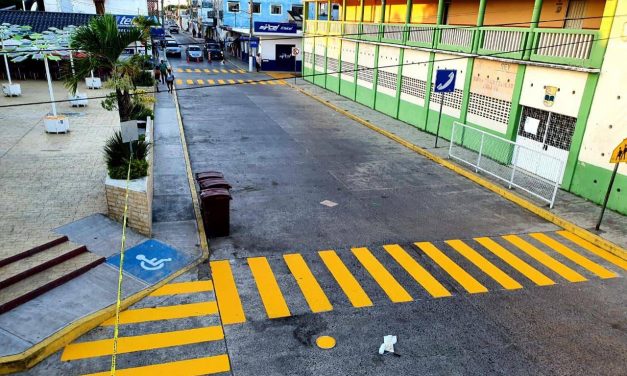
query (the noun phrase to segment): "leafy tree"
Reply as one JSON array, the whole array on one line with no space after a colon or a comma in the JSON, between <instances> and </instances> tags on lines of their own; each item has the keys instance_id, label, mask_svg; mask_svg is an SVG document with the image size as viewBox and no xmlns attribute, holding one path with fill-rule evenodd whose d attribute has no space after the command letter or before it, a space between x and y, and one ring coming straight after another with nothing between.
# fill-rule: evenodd
<instances>
[{"instance_id":1,"label":"leafy tree","mask_svg":"<svg viewBox=\"0 0 627 376\"><path fill-rule=\"evenodd\" d=\"M160 25L151 18L142 16L138 16L133 20L134 26L142 32L140 40L144 46L145 56L148 56L148 42L150 38L150 31L151 27Z\"/></svg>"}]
</instances>

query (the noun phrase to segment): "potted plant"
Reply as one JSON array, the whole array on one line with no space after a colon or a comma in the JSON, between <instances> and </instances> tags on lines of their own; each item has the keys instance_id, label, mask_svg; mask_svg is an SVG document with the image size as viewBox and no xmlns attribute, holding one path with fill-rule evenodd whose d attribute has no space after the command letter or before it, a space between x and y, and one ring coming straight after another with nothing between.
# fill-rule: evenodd
<instances>
[{"instance_id":1,"label":"potted plant","mask_svg":"<svg viewBox=\"0 0 627 376\"><path fill-rule=\"evenodd\" d=\"M129 143L123 143L121 131L116 131L107 141L104 149L106 165L108 170L108 174L111 179L122 180L126 180L128 171L129 160L131 160L130 180L139 179L148 176L148 170L149 164L147 159L149 151L150 143L146 142L143 136L140 136L139 140L132 142L132 161Z\"/></svg>"},{"instance_id":2,"label":"potted plant","mask_svg":"<svg viewBox=\"0 0 627 376\"><path fill-rule=\"evenodd\" d=\"M21 88L20 84L12 82L11 74L9 66L8 56L9 52L13 51L15 48L21 45L21 41L26 33L31 30L31 26L25 26L13 25L6 23L0 24L0 44L4 61L8 82L7 84L2 84L2 90L5 96L13 97L14 96L21 96Z\"/></svg>"}]
</instances>

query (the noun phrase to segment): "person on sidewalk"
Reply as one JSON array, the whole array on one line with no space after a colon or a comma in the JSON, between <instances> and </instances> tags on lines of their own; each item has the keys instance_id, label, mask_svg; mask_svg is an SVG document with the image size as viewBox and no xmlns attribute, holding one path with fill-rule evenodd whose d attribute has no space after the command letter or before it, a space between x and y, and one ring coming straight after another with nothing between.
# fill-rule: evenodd
<instances>
[{"instance_id":1,"label":"person on sidewalk","mask_svg":"<svg viewBox=\"0 0 627 376\"><path fill-rule=\"evenodd\" d=\"M256 71L259 72L260 72L262 61L261 54L258 52L256 55Z\"/></svg>"},{"instance_id":2,"label":"person on sidewalk","mask_svg":"<svg viewBox=\"0 0 627 376\"><path fill-rule=\"evenodd\" d=\"M166 64L164 60L161 60L161 62L159 66L159 68L161 75L162 83L166 84L165 78L167 74L168 70L167 64Z\"/></svg>"},{"instance_id":3,"label":"person on sidewalk","mask_svg":"<svg viewBox=\"0 0 627 376\"><path fill-rule=\"evenodd\" d=\"M159 84L161 81L161 72L159 67L157 66L155 66L154 71L153 70L155 80L156 92L159 92Z\"/></svg>"},{"instance_id":4,"label":"person on sidewalk","mask_svg":"<svg viewBox=\"0 0 627 376\"><path fill-rule=\"evenodd\" d=\"M175 77L174 76L171 69L168 69L167 75L166 77L166 81L168 89L168 93L173 93L173 85Z\"/></svg>"}]
</instances>

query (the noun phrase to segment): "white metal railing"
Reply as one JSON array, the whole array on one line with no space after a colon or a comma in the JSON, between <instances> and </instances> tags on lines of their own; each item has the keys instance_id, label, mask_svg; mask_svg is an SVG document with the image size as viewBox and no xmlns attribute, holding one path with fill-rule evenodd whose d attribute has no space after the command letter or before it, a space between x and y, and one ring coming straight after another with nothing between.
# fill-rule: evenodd
<instances>
[{"instance_id":1,"label":"white metal railing","mask_svg":"<svg viewBox=\"0 0 627 376\"><path fill-rule=\"evenodd\" d=\"M529 148L506 139L461 123L454 122L449 147L449 157L473 167L476 172L482 171L506 183L509 188L515 187L548 203L552 209L554 204L561 177L565 166L564 162L542 151ZM547 166L553 166L555 173L547 177L542 177L531 171L528 166L535 166L546 169ZM521 166L527 166L524 170Z\"/></svg>"},{"instance_id":2,"label":"white metal railing","mask_svg":"<svg viewBox=\"0 0 627 376\"><path fill-rule=\"evenodd\" d=\"M487 50L503 52L521 52L521 49L524 48L523 43L527 30L492 30L488 29L483 32L483 42L480 47Z\"/></svg>"},{"instance_id":3,"label":"white metal railing","mask_svg":"<svg viewBox=\"0 0 627 376\"><path fill-rule=\"evenodd\" d=\"M354 38L358 38L359 36L359 24L357 23L345 23L344 26L344 35L345 37Z\"/></svg>"},{"instance_id":4,"label":"white metal railing","mask_svg":"<svg viewBox=\"0 0 627 376\"><path fill-rule=\"evenodd\" d=\"M362 36L366 38L372 39L376 39L378 35L379 31L379 24L368 23L364 23L363 25L362 23Z\"/></svg>"},{"instance_id":5,"label":"white metal railing","mask_svg":"<svg viewBox=\"0 0 627 376\"><path fill-rule=\"evenodd\" d=\"M596 33L594 30L587 33L568 33L557 31L542 30L537 32L538 41L534 52L538 55L542 56L581 59L585 60L589 58L593 47Z\"/></svg>"},{"instance_id":6,"label":"white metal railing","mask_svg":"<svg viewBox=\"0 0 627 376\"><path fill-rule=\"evenodd\" d=\"M317 23L316 30L316 34L322 35L326 35L328 31L328 26L329 22L324 20L318 20Z\"/></svg>"},{"instance_id":7,"label":"white metal railing","mask_svg":"<svg viewBox=\"0 0 627 376\"><path fill-rule=\"evenodd\" d=\"M306 33L314 34L316 31L316 21L314 20L307 20L305 21Z\"/></svg>"},{"instance_id":8,"label":"white metal railing","mask_svg":"<svg viewBox=\"0 0 627 376\"><path fill-rule=\"evenodd\" d=\"M393 40L403 41L403 33L404 25L400 24L387 24L383 26L384 30L383 34L383 38Z\"/></svg>"},{"instance_id":9,"label":"white metal railing","mask_svg":"<svg viewBox=\"0 0 627 376\"><path fill-rule=\"evenodd\" d=\"M433 41L435 26L408 26L408 41L412 42L421 43L425 44L432 45Z\"/></svg>"},{"instance_id":10,"label":"white metal railing","mask_svg":"<svg viewBox=\"0 0 627 376\"><path fill-rule=\"evenodd\" d=\"M329 23L329 34L332 35L341 35L342 33L342 23L337 21L333 21Z\"/></svg>"},{"instance_id":11,"label":"white metal railing","mask_svg":"<svg viewBox=\"0 0 627 376\"><path fill-rule=\"evenodd\" d=\"M472 39L474 30L471 28L464 28L456 27L454 28L441 28L441 32L440 43L445 44L451 46L458 46L468 48L472 48Z\"/></svg>"}]
</instances>

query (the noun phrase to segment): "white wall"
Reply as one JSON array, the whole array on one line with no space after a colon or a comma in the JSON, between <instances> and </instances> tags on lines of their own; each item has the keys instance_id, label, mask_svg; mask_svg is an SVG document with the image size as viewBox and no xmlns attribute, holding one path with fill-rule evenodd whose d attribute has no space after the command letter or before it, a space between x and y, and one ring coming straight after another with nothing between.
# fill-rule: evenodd
<instances>
[{"instance_id":1,"label":"white wall","mask_svg":"<svg viewBox=\"0 0 627 376\"><path fill-rule=\"evenodd\" d=\"M95 6L93 0L44 0L45 7L46 11L56 12L79 13L95 14L96 12ZM105 0L105 12L107 13L119 15L148 15L147 2L144 0Z\"/></svg>"},{"instance_id":2,"label":"white wall","mask_svg":"<svg viewBox=\"0 0 627 376\"><path fill-rule=\"evenodd\" d=\"M276 60L276 44L295 45L301 52L297 57L297 61L302 61L302 52L303 52L301 40L300 38L296 38L282 39L286 37L277 37L265 36L260 38L260 44L259 51L261 54L263 59ZM268 37L268 40L263 39Z\"/></svg>"}]
</instances>

